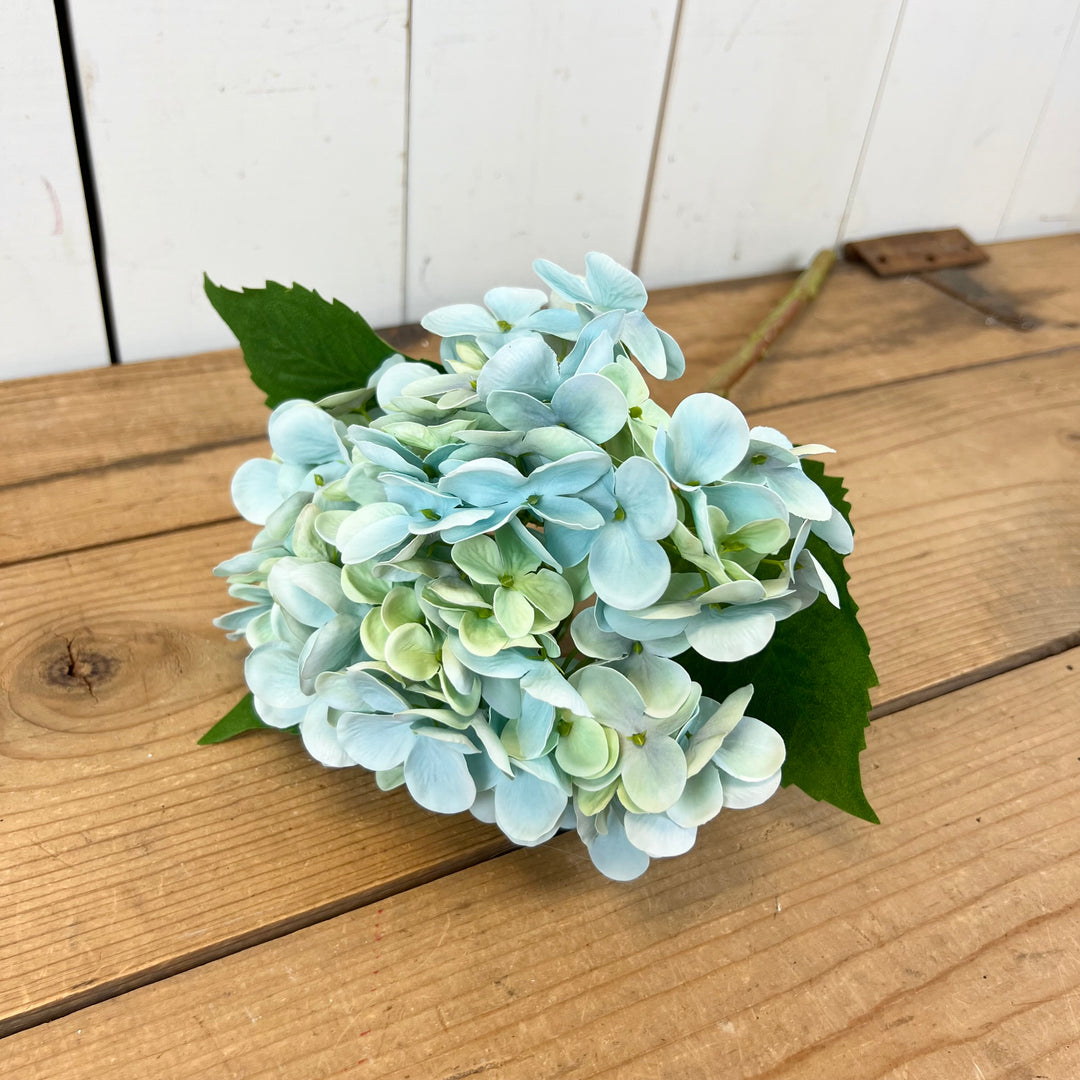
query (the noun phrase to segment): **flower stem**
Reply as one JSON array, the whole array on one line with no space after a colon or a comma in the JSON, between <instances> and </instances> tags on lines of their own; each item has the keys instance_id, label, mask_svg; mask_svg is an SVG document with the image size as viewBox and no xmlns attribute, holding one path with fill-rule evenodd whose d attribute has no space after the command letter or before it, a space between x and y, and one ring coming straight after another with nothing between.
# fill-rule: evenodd
<instances>
[{"instance_id":1,"label":"flower stem","mask_svg":"<svg viewBox=\"0 0 1080 1080\"><path fill-rule=\"evenodd\" d=\"M806 306L814 299L836 261L836 252L831 249L823 249L817 253L810 264L779 303L757 327L740 349L721 365L706 384L705 389L726 396L751 367L765 356L771 346L785 329Z\"/></svg>"}]
</instances>

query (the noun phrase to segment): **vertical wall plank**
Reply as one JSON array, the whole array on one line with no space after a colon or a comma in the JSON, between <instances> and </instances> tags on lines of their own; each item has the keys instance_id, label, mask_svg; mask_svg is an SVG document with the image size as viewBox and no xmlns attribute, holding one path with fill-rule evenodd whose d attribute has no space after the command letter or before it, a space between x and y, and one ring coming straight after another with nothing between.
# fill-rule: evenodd
<instances>
[{"instance_id":1,"label":"vertical wall plank","mask_svg":"<svg viewBox=\"0 0 1080 1080\"><path fill-rule=\"evenodd\" d=\"M265 0L261 2L78 0L72 12L107 243L107 259L122 360L132 360L224 346L232 339L202 296L202 272L231 287L296 280L358 307L378 324L400 320L407 0Z\"/></svg>"},{"instance_id":2,"label":"vertical wall plank","mask_svg":"<svg viewBox=\"0 0 1080 1080\"><path fill-rule=\"evenodd\" d=\"M1013 0L909 0L846 229L845 238L915 229L960 225L979 240L994 240L1057 67L1076 6L1076 0L1034 0L1020 5Z\"/></svg>"},{"instance_id":3,"label":"vertical wall plank","mask_svg":"<svg viewBox=\"0 0 1080 1080\"><path fill-rule=\"evenodd\" d=\"M5 0L0 38L0 328L0 378L43 374L108 363L104 325L59 43L52 4L36 0Z\"/></svg>"},{"instance_id":4,"label":"vertical wall plank","mask_svg":"<svg viewBox=\"0 0 1080 1080\"><path fill-rule=\"evenodd\" d=\"M1080 230L1080 3L1078 3L1067 45L1058 68L1057 76L1029 148L998 233L998 239L1009 239Z\"/></svg>"},{"instance_id":5,"label":"vertical wall plank","mask_svg":"<svg viewBox=\"0 0 1080 1080\"><path fill-rule=\"evenodd\" d=\"M413 319L441 303L476 299L495 284L536 284L529 265L540 254L581 272L585 252L599 249L628 264L633 256L675 12L675 0L631 4L610 0L582 4L567 0L530 4L482 0L414 0L408 205L407 314Z\"/></svg>"},{"instance_id":6,"label":"vertical wall plank","mask_svg":"<svg viewBox=\"0 0 1080 1080\"><path fill-rule=\"evenodd\" d=\"M746 0L718 4L703 0L685 0L646 230L641 269L647 282L666 285L761 273L803 265L817 247L831 245L835 240L899 9L899 0L776 0L767 4Z\"/></svg>"}]
</instances>

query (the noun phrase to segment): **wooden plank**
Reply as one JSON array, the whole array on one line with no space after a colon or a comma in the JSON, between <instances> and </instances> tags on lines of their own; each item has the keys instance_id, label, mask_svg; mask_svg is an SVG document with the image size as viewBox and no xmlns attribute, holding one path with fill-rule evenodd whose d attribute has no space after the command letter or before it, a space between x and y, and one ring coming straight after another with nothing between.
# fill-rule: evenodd
<instances>
[{"instance_id":1,"label":"wooden plank","mask_svg":"<svg viewBox=\"0 0 1080 1080\"><path fill-rule=\"evenodd\" d=\"M1077 191L1076 177L1080 175L1080 3L1078 3L1069 39L1062 57L1054 84L1045 105L997 235L999 239L1038 235L1066 230L1080 230L1080 196Z\"/></svg>"},{"instance_id":2,"label":"wooden plank","mask_svg":"<svg viewBox=\"0 0 1080 1080\"><path fill-rule=\"evenodd\" d=\"M453 302L475 302L492 285L536 285L530 265L538 254L578 271L587 251L600 250L629 265L633 256L659 111L676 5L675 0L638 4L601 0L585 5L566 0L511 5L495 0L413 0L408 185L407 319L418 319L431 308Z\"/></svg>"},{"instance_id":3,"label":"wooden plank","mask_svg":"<svg viewBox=\"0 0 1080 1080\"><path fill-rule=\"evenodd\" d=\"M775 0L767 5L745 0L719 4L704 0L685 0L647 217L640 268L645 279L665 286L804 267L817 249L834 245L899 11L900 0Z\"/></svg>"},{"instance_id":4,"label":"wooden plank","mask_svg":"<svg viewBox=\"0 0 1080 1080\"><path fill-rule=\"evenodd\" d=\"M7 1039L1 1046L9 1069L21 1078L144 1077L147 1061L169 1078L239 1076L444 1078L491 1072L501 1078L735 1076L775 1080L835 1076L1008 1079L1023 1075L1075 1076L1080 1068L1075 1016L1080 997L1080 807L1075 731L1079 652L1071 652L949 695L874 725L868 742L868 790L885 823L877 828L844 816L789 789L756 811L724 814L701 830L696 849L629 884L608 883L584 860L576 835L506 856Z\"/></svg>"},{"instance_id":5,"label":"wooden plank","mask_svg":"<svg viewBox=\"0 0 1080 1080\"><path fill-rule=\"evenodd\" d=\"M265 735L208 751L193 742L239 694L242 645L227 645L208 622L226 603L221 582L209 578L209 567L245 545L252 527L236 522L11 567L0 572L5 611L0 633L0 752L17 765L0 800L6 902L0 912L0 998L10 1025L155 977L163 971L246 943L273 927L296 922L489 854L498 841L486 827L418 812L403 795L378 796L364 778L312 766L292 742ZM874 700L885 709L1073 641L1080 628L1080 572L1075 545L1080 526L1073 433L1080 415L1073 354L994 366L779 410L770 417L793 434L825 438L844 449L836 464L852 486L859 540L851 569L882 681Z\"/></svg>"},{"instance_id":6,"label":"wooden plank","mask_svg":"<svg viewBox=\"0 0 1080 1080\"><path fill-rule=\"evenodd\" d=\"M841 239L845 241L906 230L960 226L979 243L994 240L1059 65L1077 0L1037 0L1022 7L1009 0L962 0L944 5L934 0L907 0L899 33ZM1054 166L1064 169L1067 160L1058 158ZM1071 185L1072 177L1066 171L1061 182Z\"/></svg>"},{"instance_id":7,"label":"wooden plank","mask_svg":"<svg viewBox=\"0 0 1080 1080\"><path fill-rule=\"evenodd\" d=\"M448 818L421 811L401 792L385 797L361 770L327 770L309 760L291 736L250 737L216 747L197 747L195 741L241 694L243 644L229 643L208 621L228 604L220 580L209 577L210 566L248 542L251 525L232 523L0 570L4 614L0 635L0 759L4 781L0 791L0 1030L62 1004L94 999L272 934L322 908L340 910L507 848L508 844L467 815Z\"/></svg>"},{"instance_id":8,"label":"wooden plank","mask_svg":"<svg viewBox=\"0 0 1080 1080\"><path fill-rule=\"evenodd\" d=\"M4 28L0 38L0 147L0 289L0 379L62 371L109 363L102 311L59 40L53 7L34 0L8 0L4 7Z\"/></svg>"},{"instance_id":9,"label":"wooden plank","mask_svg":"<svg viewBox=\"0 0 1080 1080\"><path fill-rule=\"evenodd\" d=\"M120 15L115 0L83 0L70 10L86 101L87 122L107 241L107 258L121 357L129 361L224 347L232 337L202 295L202 273L230 287L296 280L367 311L376 322L400 322L407 56L408 0L367 0L362 4L326 4L319 0L266 0L262 3L222 4L204 0L178 6L168 0L149 0Z\"/></svg>"},{"instance_id":10,"label":"wooden plank","mask_svg":"<svg viewBox=\"0 0 1080 1080\"><path fill-rule=\"evenodd\" d=\"M988 264L966 270L974 282L1009 301L1016 310L1040 323L1033 331L1021 332L993 323L983 314L913 278L890 281L875 280L863 267L842 264L834 270L818 297L758 366L739 382L731 396L745 409L761 410L778 405L1036 353L1080 341L1080 236L1068 235L1045 240L992 245ZM719 333L720 319L713 323L712 296L672 289L663 302L678 305L670 318L689 357L687 376L677 384L652 383L654 396L669 409L683 396L703 387L717 364L730 354L785 291L777 278L774 297L760 296L760 312L736 336Z\"/></svg>"}]
</instances>

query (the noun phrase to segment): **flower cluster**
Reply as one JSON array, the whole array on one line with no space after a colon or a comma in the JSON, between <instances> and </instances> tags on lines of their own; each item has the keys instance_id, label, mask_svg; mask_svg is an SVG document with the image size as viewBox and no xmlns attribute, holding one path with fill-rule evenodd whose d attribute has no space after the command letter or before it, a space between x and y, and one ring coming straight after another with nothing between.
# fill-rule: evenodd
<instances>
[{"instance_id":1,"label":"flower cluster","mask_svg":"<svg viewBox=\"0 0 1080 1080\"><path fill-rule=\"evenodd\" d=\"M652 401L637 365L661 379L680 376L685 362L677 343L643 314L647 293L637 277L605 255L592 253L582 278L540 259L534 270L551 291L496 287L477 305L452 305L429 313L422 326L442 337L442 369L391 355L361 388L313 403L294 399L275 408L268 425L273 458L245 462L233 479L232 496L242 516L262 527L250 549L215 568L244 606L215 622L251 647L244 669L258 715L270 726L297 728L309 753L325 765L368 767L384 790L404 784L418 804L438 812L470 811L520 845L539 845L561 829L576 828L597 868L620 881L639 876L652 858L680 854L693 846L697 829L723 809L758 805L776 790L786 749L776 731L746 714L751 685L718 702L705 697L676 658L688 649L716 662L738 661L766 647L776 625L825 594L836 603L836 588L805 545L810 530L840 553L851 550L851 529L801 467L801 457L829 450L819 445L795 446L775 429L749 426L733 403L712 394L690 395L669 415Z\"/></svg>"}]
</instances>

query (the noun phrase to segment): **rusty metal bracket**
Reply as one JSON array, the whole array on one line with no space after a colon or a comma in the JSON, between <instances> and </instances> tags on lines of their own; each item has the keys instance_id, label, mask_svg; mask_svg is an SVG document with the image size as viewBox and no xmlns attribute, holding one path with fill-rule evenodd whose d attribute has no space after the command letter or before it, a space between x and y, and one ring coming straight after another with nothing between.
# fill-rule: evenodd
<instances>
[{"instance_id":1,"label":"rusty metal bracket","mask_svg":"<svg viewBox=\"0 0 1080 1080\"><path fill-rule=\"evenodd\" d=\"M938 231L908 233L852 242L845 245L844 251L847 258L864 262L876 275L886 277L952 267L972 266L987 261L990 256L957 227Z\"/></svg>"}]
</instances>

